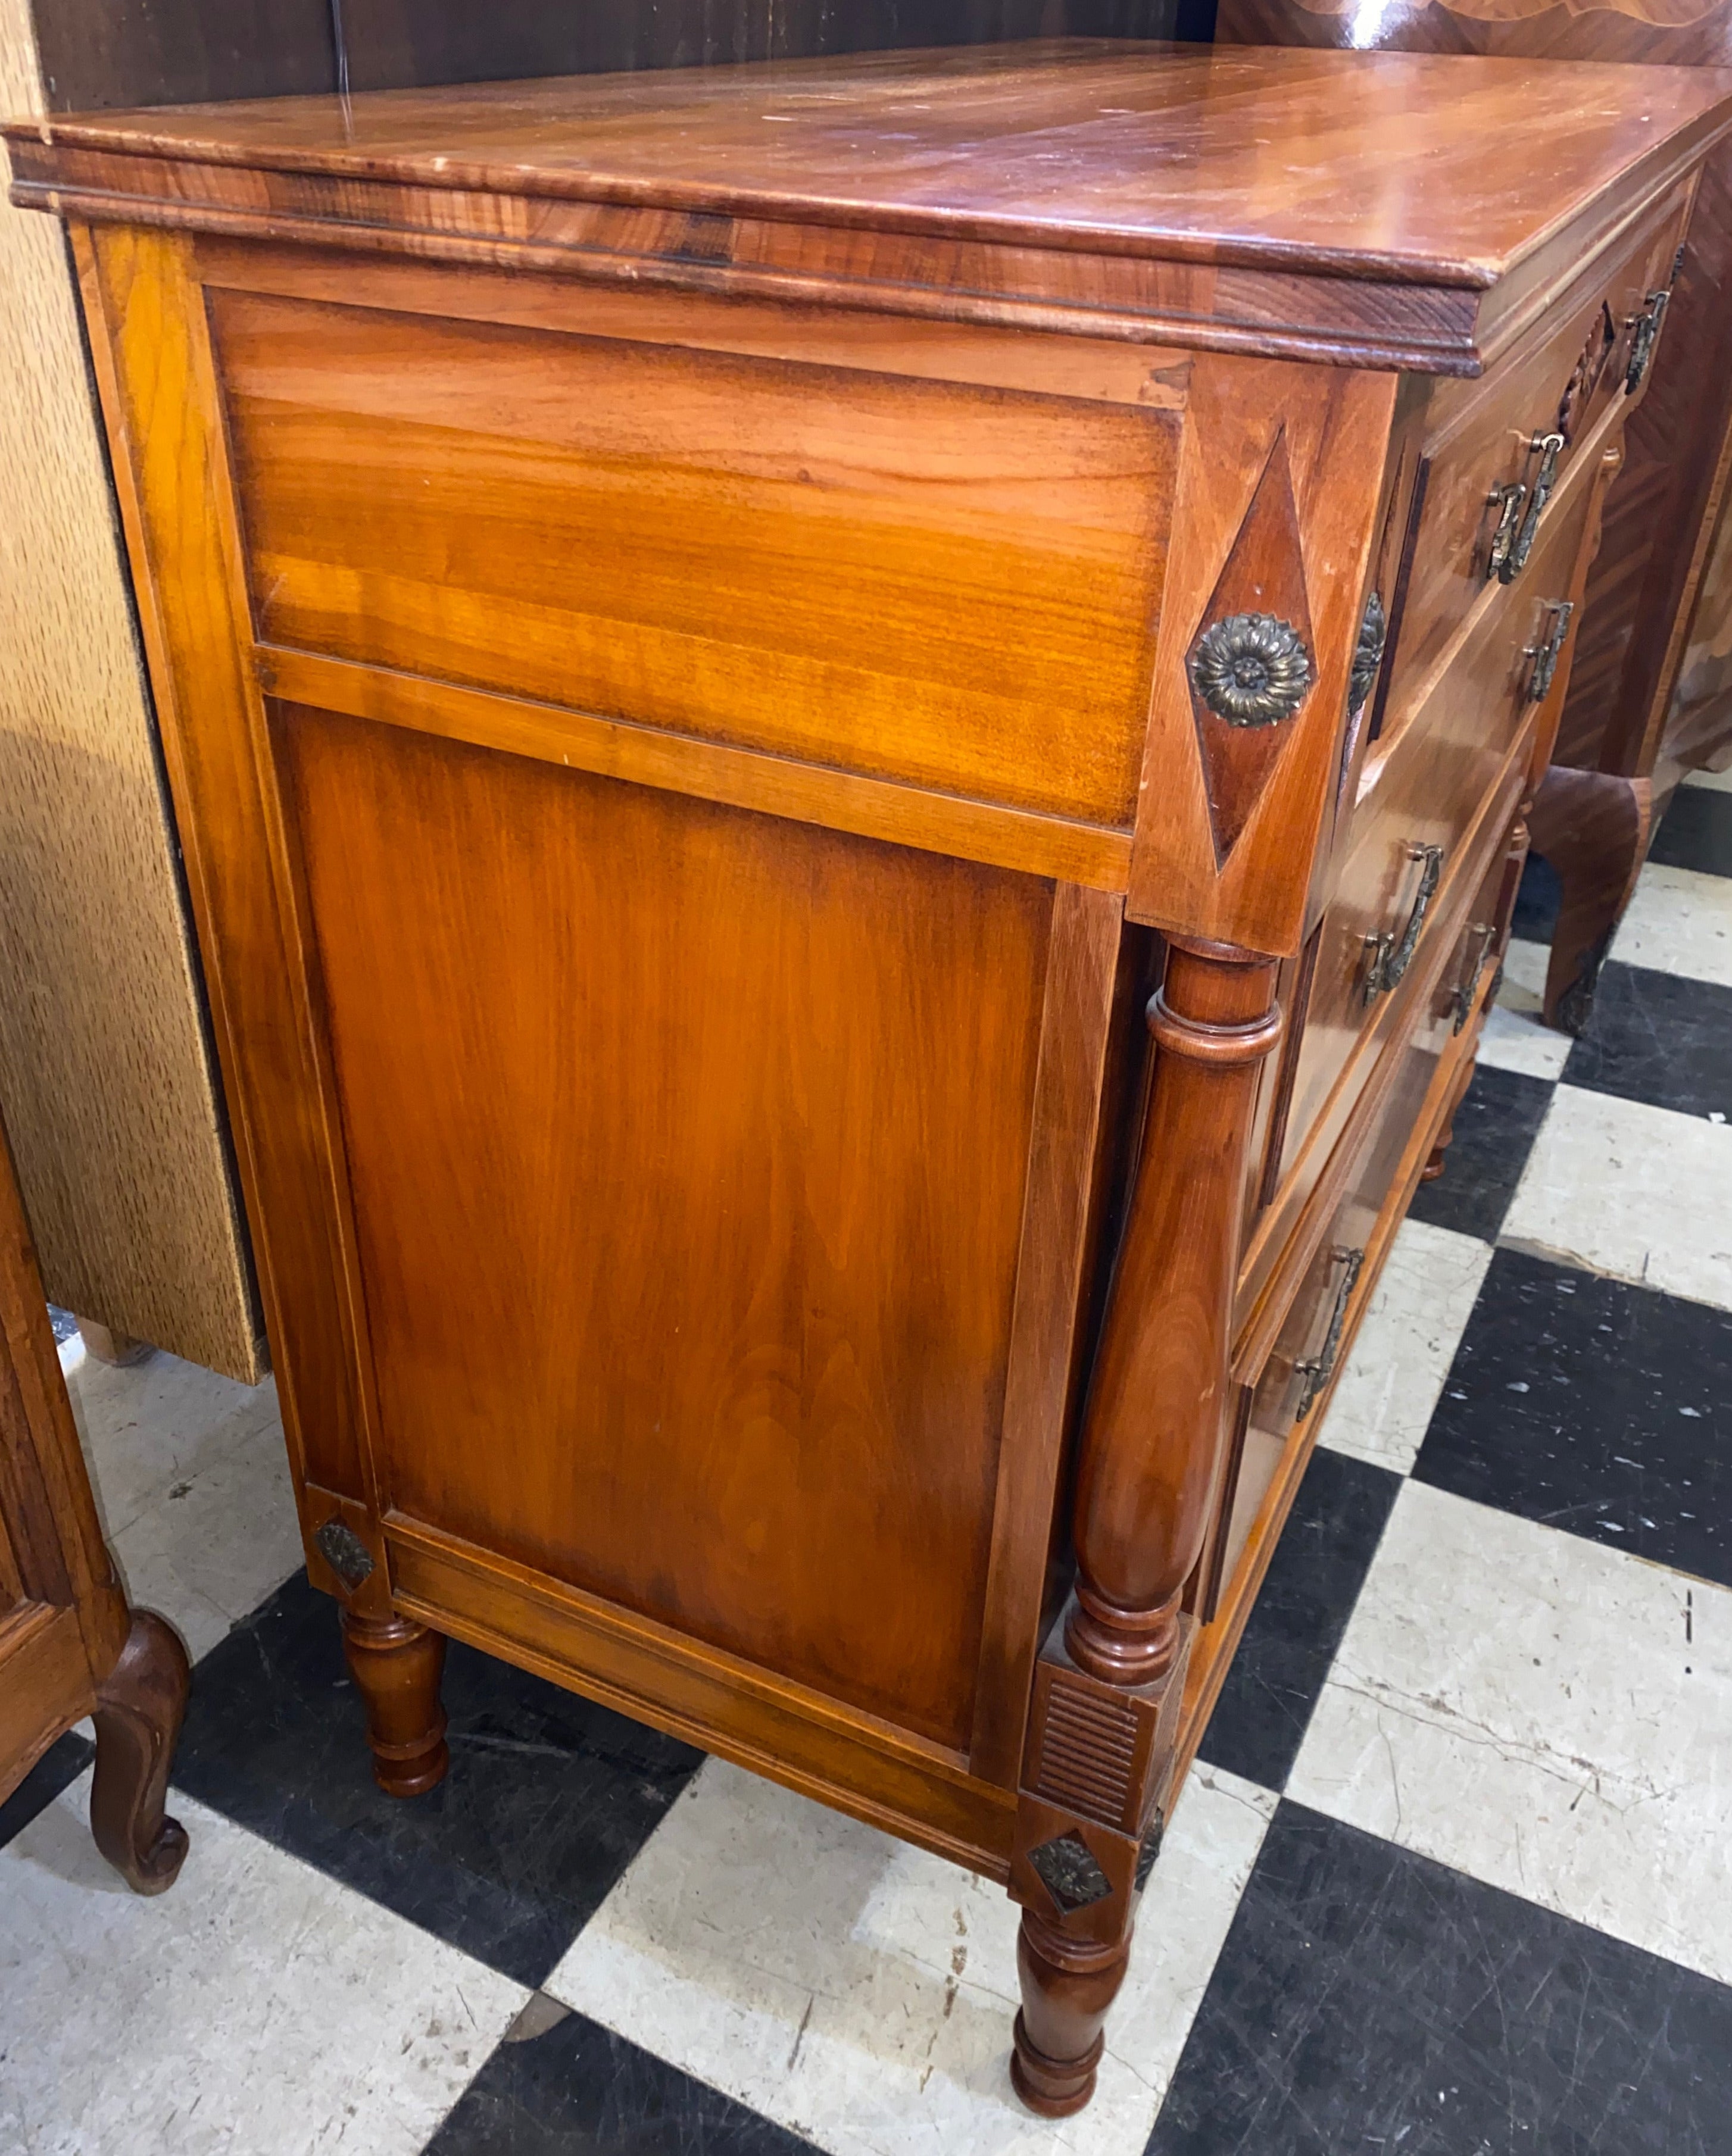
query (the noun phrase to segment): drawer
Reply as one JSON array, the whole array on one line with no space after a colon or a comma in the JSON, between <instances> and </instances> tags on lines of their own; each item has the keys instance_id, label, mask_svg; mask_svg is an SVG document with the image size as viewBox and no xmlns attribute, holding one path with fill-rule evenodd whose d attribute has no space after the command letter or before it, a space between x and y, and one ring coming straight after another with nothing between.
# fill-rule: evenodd
<instances>
[{"instance_id":1,"label":"drawer","mask_svg":"<svg viewBox=\"0 0 1732 2156\"><path fill-rule=\"evenodd\" d=\"M573 333L367 305L367 276L357 272L352 305L213 285L207 295L239 502L256 638L265 644L534 698L595 714L1114 828L1130 826L1138 783L1180 424L1174 412L585 334L582 288L572 294Z\"/></svg>"},{"instance_id":2,"label":"drawer","mask_svg":"<svg viewBox=\"0 0 1732 2156\"><path fill-rule=\"evenodd\" d=\"M1421 709L1368 765L1343 847L1344 860L1321 924L1286 1116L1280 1171L1284 1173L1376 1016L1379 1004L1407 970L1455 873L1464 844L1493 844L1490 826L1505 824L1527 781L1526 761L1509 762L1530 716L1565 689L1574 614L1568 604L1591 490L1583 485L1536 548L1525 589L1485 619Z\"/></svg>"},{"instance_id":3,"label":"drawer","mask_svg":"<svg viewBox=\"0 0 1732 2156\"><path fill-rule=\"evenodd\" d=\"M1457 963L1445 969L1415 1029L1388 1051L1399 1065L1370 1128L1348 1133L1342 1143L1355 1148L1357 1156L1308 1270L1301 1280L1262 1370L1239 1395L1239 1414L1213 1532L1193 1589L1191 1606L1206 1623L1236 1569L1259 1512L1297 1428L1313 1416L1361 1307L1375 1286L1372 1271L1387 1243L1378 1224L1400 1181L1416 1169L1421 1124L1442 1058L1452 1045L1455 989L1470 967L1471 937L1462 931ZM1494 848L1493 889L1503 871L1503 846Z\"/></svg>"},{"instance_id":4,"label":"drawer","mask_svg":"<svg viewBox=\"0 0 1732 2156\"><path fill-rule=\"evenodd\" d=\"M1643 387L1667 301L1688 202L1674 194L1513 354L1465 397L1438 392L1436 422L1425 442L1414 480L1395 593L1389 610L1389 644L1393 654L1371 722L1374 737L1390 730L1426 684L1488 583L1525 584L1531 579L1547 506L1599 418L1612 403Z\"/></svg>"}]
</instances>

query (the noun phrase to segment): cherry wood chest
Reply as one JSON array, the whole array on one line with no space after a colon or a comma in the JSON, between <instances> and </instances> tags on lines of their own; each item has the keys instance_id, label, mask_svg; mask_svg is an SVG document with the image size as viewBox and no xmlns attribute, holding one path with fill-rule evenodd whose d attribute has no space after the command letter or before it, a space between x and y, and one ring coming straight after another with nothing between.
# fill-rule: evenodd
<instances>
[{"instance_id":1,"label":"cherry wood chest","mask_svg":"<svg viewBox=\"0 0 1732 2156\"><path fill-rule=\"evenodd\" d=\"M15 197L69 220L121 492L315 1579L337 1596L384 1786L414 1792L445 1770L437 1682L445 1635L472 1641L1005 1881L1024 1910L1016 2087L1048 2112L1086 2102L1139 1891L1404 1206L1445 1137L1493 980L1606 486L1646 374L1699 164L1732 122L1732 75L1424 57L1072 44L163 110L11 129Z\"/></svg>"}]
</instances>

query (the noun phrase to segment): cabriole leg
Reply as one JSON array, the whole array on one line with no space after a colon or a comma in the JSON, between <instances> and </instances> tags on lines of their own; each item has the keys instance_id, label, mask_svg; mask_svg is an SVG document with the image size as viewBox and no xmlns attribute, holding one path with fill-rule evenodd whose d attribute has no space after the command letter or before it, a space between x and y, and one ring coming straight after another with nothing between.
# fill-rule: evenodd
<instances>
[{"instance_id":1,"label":"cabriole leg","mask_svg":"<svg viewBox=\"0 0 1732 2156\"><path fill-rule=\"evenodd\" d=\"M137 1893L158 1894L174 1882L189 1845L185 1830L163 1810L167 1777L187 1701L190 1673L188 1657L179 1638L161 1618L148 1611L135 1611L121 1655L98 1692L93 1715L97 1750L90 1799L90 1829L100 1851Z\"/></svg>"}]
</instances>

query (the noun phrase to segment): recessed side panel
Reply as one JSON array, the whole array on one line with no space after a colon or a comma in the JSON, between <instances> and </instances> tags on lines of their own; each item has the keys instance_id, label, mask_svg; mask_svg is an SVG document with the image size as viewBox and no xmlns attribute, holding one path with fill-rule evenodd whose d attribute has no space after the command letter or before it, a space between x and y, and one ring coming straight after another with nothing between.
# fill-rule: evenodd
<instances>
[{"instance_id":1,"label":"recessed side panel","mask_svg":"<svg viewBox=\"0 0 1732 2156\"><path fill-rule=\"evenodd\" d=\"M401 1512L637 1610L941 1743L965 1745L973 1708L1053 893L1051 883L311 709L277 706L276 740L292 797L337 1077L378 1394L385 1498Z\"/></svg>"},{"instance_id":2,"label":"recessed side panel","mask_svg":"<svg viewBox=\"0 0 1732 2156\"><path fill-rule=\"evenodd\" d=\"M1174 465L1175 416L1118 404L213 288L207 295L234 459L258 634L267 642L512 692L604 715L1118 828L1129 826L1134 805Z\"/></svg>"}]
</instances>

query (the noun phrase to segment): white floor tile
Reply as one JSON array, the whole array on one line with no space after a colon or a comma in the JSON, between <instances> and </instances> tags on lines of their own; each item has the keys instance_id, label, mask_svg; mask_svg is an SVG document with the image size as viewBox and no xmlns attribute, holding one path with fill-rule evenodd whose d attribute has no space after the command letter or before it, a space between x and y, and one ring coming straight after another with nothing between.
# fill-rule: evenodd
<instances>
[{"instance_id":1,"label":"white floor tile","mask_svg":"<svg viewBox=\"0 0 1732 2156\"><path fill-rule=\"evenodd\" d=\"M1732 1594L1577 1537L1410 1482L1401 1491L1287 1786L1293 1799L1724 1982L1732 1972Z\"/></svg>"},{"instance_id":2,"label":"white floor tile","mask_svg":"<svg viewBox=\"0 0 1732 2156\"><path fill-rule=\"evenodd\" d=\"M1319 1441L1332 1449L1405 1474L1411 1471L1491 1258L1492 1246L1467 1235L1410 1219L1400 1229L1329 1409Z\"/></svg>"},{"instance_id":3,"label":"white floor tile","mask_svg":"<svg viewBox=\"0 0 1732 2156\"><path fill-rule=\"evenodd\" d=\"M1508 1009L1501 1001L1489 1009L1476 1053L1480 1064L1554 1082L1560 1077L1574 1043L1571 1037L1545 1026L1538 1015L1538 1003L1532 1012Z\"/></svg>"},{"instance_id":4,"label":"white floor tile","mask_svg":"<svg viewBox=\"0 0 1732 2156\"><path fill-rule=\"evenodd\" d=\"M1506 948L1503 976L1497 1000L1498 1006L1519 1014L1535 1014L1542 1006L1550 949L1550 944L1513 937Z\"/></svg>"},{"instance_id":5,"label":"white floor tile","mask_svg":"<svg viewBox=\"0 0 1732 2156\"><path fill-rule=\"evenodd\" d=\"M1178 1806L1146 1898L1130 1973L1112 2020L1095 2102L1076 2120L1037 2121L1013 2097L1006 2071L1016 1999L1015 1943L1019 1913L1000 1888L715 1759L704 1767L544 1989L839 2156L1009 2156L1054 2150L1140 2156L1274 1806L1274 1796L1217 1770L1196 1769Z\"/></svg>"},{"instance_id":6,"label":"white floor tile","mask_svg":"<svg viewBox=\"0 0 1732 2156\"><path fill-rule=\"evenodd\" d=\"M262 1428L281 1433L274 1380L250 1389L214 1373L158 1351L135 1366L115 1367L82 1355L69 1376L69 1386L105 1526L110 1535L120 1533L146 1510L165 1499L172 1487L191 1480Z\"/></svg>"},{"instance_id":7,"label":"white floor tile","mask_svg":"<svg viewBox=\"0 0 1732 2156\"><path fill-rule=\"evenodd\" d=\"M172 1804L193 1840L179 1881L164 1896L147 1900L131 1895L95 1853L85 1819L89 1777L83 1777L0 1854L0 2148L25 2156L415 2156L527 1997L523 1989L180 1795Z\"/></svg>"},{"instance_id":8,"label":"white floor tile","mask_svg":"<svg viewBox=\"0 0 1732 2156\"><path fill-rule=\"evenodd\" d=\"M1504 1222L1502 1240L1563 1260L1706 1303L1732 1309L1732 1127L1560 1084L1555 1093Z\"/></svg>"},{"instance_id":9,"label":"white floor tile","mask_svg":"<svg viewBox=\"0 0 1732 2156\"><path fill-rule=\"evenodd\" d=\"M281 1430L272 1425L253 1432L110 1538L131 1602L158 1611L176 1625L195 1661L260 1604L301 1564L303 1553Z\"/></svg>"},{"instance_id":10,"label":"white floor tile","mask_svg":"<svg viewBox=\"0 0 1732 2156\"><path fill-rule=\"evenodd\" d=\"M157 1610L177 1626L196 1659L274 1591L301 1563L301 1548L274 1382L252 1389L159 1352L141 1364L119 1368L85 1357L69 1373L69 1384L105 1529L133 1603Z\"/></svg>"},{"instance_id":11,"label":"white floor tile","mask_svg":"<svg viewBox=\"0 0 1732 2156\"><path fill-rule=\"evenodd\" d=\"M1732 792L1732 767L1719 773L1699 770L1686 774L1682 782L1684 786L1722 792Z\"/></svg>"},{"instance_id":12,"label":"white floor tile","mask_svg":"<svg viewBox=\"0 0 1732 2156\"><path fill-rule=\"evenodd\" d=\"M1631 902L1614 938L1610 956L1627 964L1732 986L1732 879L1650 861L1642 870Z\"/></svg>"}]
</instances>

